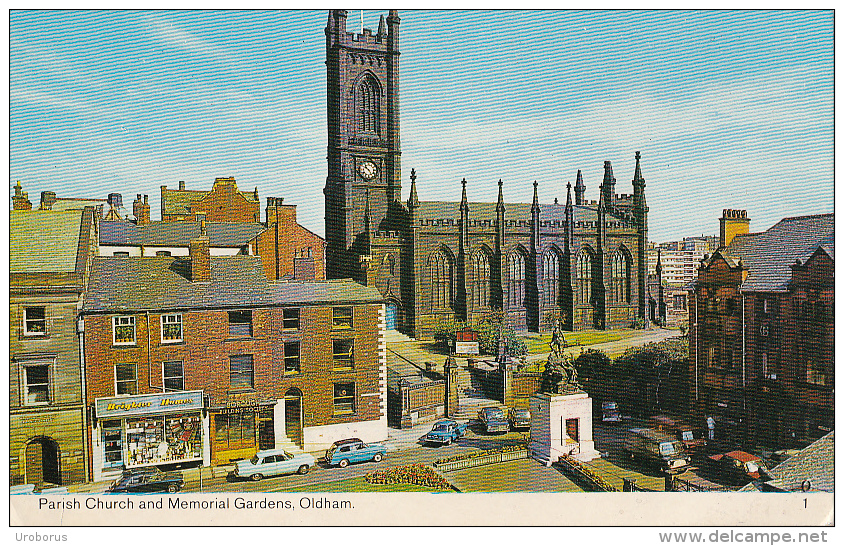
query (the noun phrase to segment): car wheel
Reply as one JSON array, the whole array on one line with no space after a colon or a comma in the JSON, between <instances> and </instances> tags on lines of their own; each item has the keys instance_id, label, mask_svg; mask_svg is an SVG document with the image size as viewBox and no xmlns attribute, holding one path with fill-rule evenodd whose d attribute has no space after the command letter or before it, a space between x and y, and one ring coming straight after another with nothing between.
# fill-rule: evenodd
<instances>
[{"instance_id":1,"label":"car wheel","mask_svg":"<svg viewBox=\"0 0 844 546\"><path fill-rule=\"evenodd\" d=\"M338 464L340 468L344 468L348 466L349 462L347 459L342 459Z\"/></svg>"},{"instance_id":2,"label":"car wheel","mask_svg":"<svg viewBox=\"0 0 844 546\"><path fill-rule=\"evenodd\" d=\"M168 493L177 493L180 489L178 485L176 484L169 484L167 489Z\"/></svg>"},{"instance_id":3,"label":"car wheel","mask_svg":"<svg viewBox=\"0 0 844 546\"><path fill-rule=\"evenodd\" d=\"M380 453L376 453L373 458L374 463L375 462L379 462L383 459L383 455Z\"/></svg>"},{"instance_id":4,"label":"car wheel","mask_svg":"<svg viewBox=\"0 0 844 546\"><path fill-rule=\"evenodd\" d=\"M303 475L308 473L310 468L309 465L305 464L299 467L297 471L298 474Z\"/></svg>"},{"instance_id":5,"label":"car wheel","mask_svg":"<svg viewBox=\"0 0 844 546\"><path fill-rule=\"evenodd\" d=\"M260 481L262 478L263 480L263 475L261 473L257 473L252 475L251 474L250 479L253 481Z\"/></svg>"}]
</instances>

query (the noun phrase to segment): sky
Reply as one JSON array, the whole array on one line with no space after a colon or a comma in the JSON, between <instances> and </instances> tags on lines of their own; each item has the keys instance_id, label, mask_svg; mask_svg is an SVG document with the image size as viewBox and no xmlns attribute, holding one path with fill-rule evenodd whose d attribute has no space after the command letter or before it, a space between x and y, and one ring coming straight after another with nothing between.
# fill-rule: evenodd
<instances>
[{"instance_id":1,"label":"sky","mask_svg":"<svg viewBox=\"0 0 844 546\"><path fill-rule=\"evenodd\" d=\"M494 201L502 178L506 202L531 201L533 180L538 181L540 202L565 201L565 186L582 169L589 199L597 199L605 160L612 161L617 193L631 193L635 151L641 151L649 215L649 238L657 243L716 232L723 208L747 209L752 231L763 231L783 217L833 212L834 126L833 13L816 11L401 11L400 98L403 198L408 199L410 168L416 168L419 200L460 200L460 180L465 177L470 201ZM9 20L10 190L18 179L36 207L42 190L54 190L61 197L105 198L110 192L121 192L128 210L136 194L149 194L153 220L160 219L160 185L209 191L215 177L234 176L241 190L258 189L264 210L267 195L298 205L298 223L324 236L324 189L326 173L325 11L11 11ZM377 29L380 11L364 10L364 27ZM361 11L350 9L348 29L360 28Z\"/></svg>"}]
</instances>

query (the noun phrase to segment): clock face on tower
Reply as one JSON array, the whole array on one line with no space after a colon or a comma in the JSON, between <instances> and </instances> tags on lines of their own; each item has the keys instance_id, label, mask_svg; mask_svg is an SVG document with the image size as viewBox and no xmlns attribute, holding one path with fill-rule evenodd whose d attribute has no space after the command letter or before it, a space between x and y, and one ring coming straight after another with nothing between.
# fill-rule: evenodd
<instances>
[{"instance_id":1,"label":"clock face on tower","mask_svg":"<svg viewBox=\"0 0 844 546\"><path fill-rule=\"evenodd\" d=\"M377 167L372 161L366 161L359 165L358 170L361 177L366 180L371 180L376 177L377 171Z\"/></svg>"}]
</instances>

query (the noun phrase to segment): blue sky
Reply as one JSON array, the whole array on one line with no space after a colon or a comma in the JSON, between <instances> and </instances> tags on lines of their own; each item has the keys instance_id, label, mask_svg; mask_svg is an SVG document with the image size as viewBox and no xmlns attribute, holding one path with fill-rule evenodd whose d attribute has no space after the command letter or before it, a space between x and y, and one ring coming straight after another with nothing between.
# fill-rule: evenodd
<instances>
[{"instance_id":1,"label":"blue sky","mask_svg":"<svg viewBox=\"0 0 844 546\"><path fill-rule=\"evenodd\" d=\"M461 178L467 178L470 200L495 201L498 178L502 178L507 201L530 201L534 179L543 202L565 199L565 186L582 169L589 199L597 199L604 160L612 161L619 193L632 193L633 153L641 149L649 215L650 239L659 242L716 231L722 208L747 208L752 231L761 231L786 216L833 211L833 12L765 11L531 11L401 11L401 94L403 197L408 198L410 168L416 168L420 200L459 200ZM324 11L224 11L40 12L16 11L10 14L10 187L19 179L36 206L41 190L53 190L63 197L102 197L120 191L129 210L135 193L149 194L155 220L160 218L160 185L175 187L184 179L189 189L209 189L217 176L235 176L241 189L258 188L261 198L276 196L298 205L299 223L324 235L323 189L326 173ZM364 11L365 26L376 29L380 11ZM359 26L359 11L350 10L349 28Z\"/></svg>"}]
</instances>

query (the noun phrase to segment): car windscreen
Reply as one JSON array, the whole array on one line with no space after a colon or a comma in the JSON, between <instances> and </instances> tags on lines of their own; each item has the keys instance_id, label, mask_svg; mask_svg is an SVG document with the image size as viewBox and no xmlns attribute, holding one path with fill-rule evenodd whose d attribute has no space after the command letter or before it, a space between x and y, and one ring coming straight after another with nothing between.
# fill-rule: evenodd
<instances>
[{"instance_id":1,"label":"car windscreen","mask_svg":"<svg viewBox=\"0 0 844 546\"><path fill-rule=\"evenodd\" d=\"M439 425L435 425L432 429L432 432L447 432L448 430L448 425L444 424L437 424Z\"/></svg>"},{"instance_id":2,"label":"car windscreen","mask_svg":"<svg viewBox=\"0 0 844 546\"><path fill-rule=\"evenodd\" d=\"M487 410L486 413L486 417L489 419L496 419L503 420L504 416L503 411L499 410Z\"/></svg>"},{"instance_id":3,"label":"car windscreen","mask_svg":"<svg viewBox=\"0 0 844 546\"><path fill-rule=\"evenodd\" d=\"M259 459L256 454L256 456L254 456L250 459L250 463L254 465L257 465L259 461Z\"/></svg>"},{"instance_id":4,"label":"car windscreen","mask_svg":"<svg viewBox=\"0 0 844 546\"><path fill-rule=\"evenodd\" d=\"M668 456L676 454L676 450L674 444L671 442L661 442L659 445L659 450L660 454L664 456Z\"/></svg>"},{"instance_id":5,"label":"car windscreen","mask_svg":"<svg viewBox=\"0 0 844 546\"><path fill-rule=\"evenodd\" d=\"M681 436L682 440L687 441L689 441L694 440L694 436L693 431L689 430L686 430L681 432Z\"/></svg>"}]
</instances>

